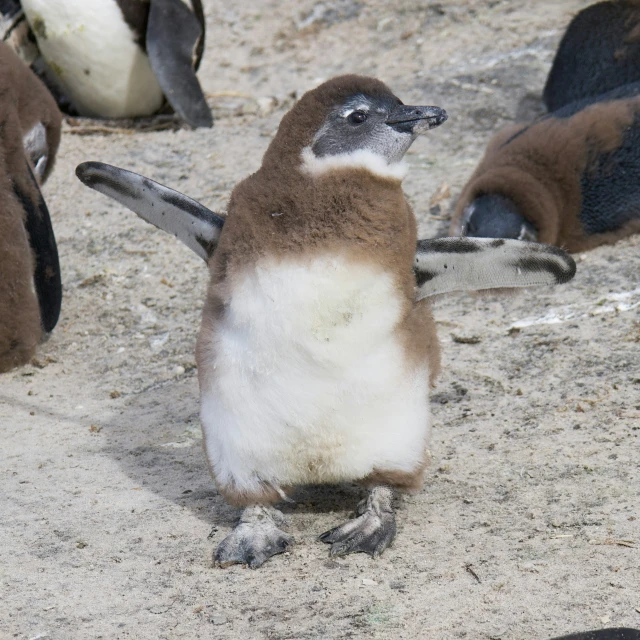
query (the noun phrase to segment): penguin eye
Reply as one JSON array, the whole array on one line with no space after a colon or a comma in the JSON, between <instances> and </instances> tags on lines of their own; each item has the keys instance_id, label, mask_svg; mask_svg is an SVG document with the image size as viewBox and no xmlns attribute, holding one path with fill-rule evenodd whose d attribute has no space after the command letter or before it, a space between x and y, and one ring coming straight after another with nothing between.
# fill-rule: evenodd
<instances>
[{"instance_id":1,"label":"penguin eye","mask_svg":"<svg viewBox=\"0 0 640 640\"><path fill-rule=\"evenodd\" d=\"M351 124L360 124L366 121L368 117L367 113L361 110L357 110L350 113L347 119Z\"/></svg>"}]
</instances>

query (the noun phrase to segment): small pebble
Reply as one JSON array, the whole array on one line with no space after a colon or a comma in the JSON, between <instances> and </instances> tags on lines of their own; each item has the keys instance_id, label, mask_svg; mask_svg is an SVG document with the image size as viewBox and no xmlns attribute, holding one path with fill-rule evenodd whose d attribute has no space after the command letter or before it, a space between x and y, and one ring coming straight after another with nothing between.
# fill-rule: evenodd
<instances>
[{"instance_id":1,"label":"small pebble","mask_svg":"<svg viewBox=\"0 0 640 640\"><path fill-rule=\"evenodd\" d=\"M260 97L256 100L258 108L260 114L266 116L273 112L273 111L277 105L277 100L272 97Z\"/></svg>"}]
</instances>

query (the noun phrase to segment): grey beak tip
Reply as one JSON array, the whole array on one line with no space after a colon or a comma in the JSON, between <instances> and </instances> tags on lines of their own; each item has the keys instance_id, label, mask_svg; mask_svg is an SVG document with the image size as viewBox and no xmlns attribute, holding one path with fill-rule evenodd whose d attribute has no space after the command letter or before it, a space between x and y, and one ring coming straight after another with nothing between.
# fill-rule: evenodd
<instances>
[{"instance_id":1,"label":"grey beak tip","mask_svg":"<svg viewBox=\"0 0 640 640\"><path fill-rule=\"evenodd\" d=\"M449 116L445 110L441 110L441 113L437 115L434 119L434 123L433 126L435 127L439 126L447 121Z\"/></svg>"}]
</instances>

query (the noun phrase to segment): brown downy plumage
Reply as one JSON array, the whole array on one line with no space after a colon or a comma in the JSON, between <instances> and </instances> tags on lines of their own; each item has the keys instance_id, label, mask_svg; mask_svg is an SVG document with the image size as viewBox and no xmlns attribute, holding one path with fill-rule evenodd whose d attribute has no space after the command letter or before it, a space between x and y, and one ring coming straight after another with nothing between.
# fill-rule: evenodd
<instances>
[{"instance_id":1,"label":"brown downy plumage","mask_svg":"<svg viewBox=\"0 0 640 640\"><path fill-rule=\"evenodd\" d=\"M33 355L44 329L49 331L55 324L59 311L60 277L49 215L39 190L35 174L43 180L50 174L60 139L61 116L54 100L42 83L20 59L5 45L0 45L0 373L27 362Z\"/></svg>"},{"instance_id":2,"label":"brown downy plumage","mask_svg":"<svg viewBox=\"0 0 640 640\"><path fill-rule=\"evenodd\" d=\"M490 142L483 158L461 193L452 219L450 234L458 235L525 238L562 247L573 253L615 241L640 230L640 209L637 204L640 193L640 154L637 144L640 138L640 85L636 83L595 98L572 104L529 125L514 125L501 130ZM503 233L508 216L524 218L521 235ZM484 221L487 232L478 231ZM483 215L485 220L474 221Z\"/></svg>"}]
</instances>

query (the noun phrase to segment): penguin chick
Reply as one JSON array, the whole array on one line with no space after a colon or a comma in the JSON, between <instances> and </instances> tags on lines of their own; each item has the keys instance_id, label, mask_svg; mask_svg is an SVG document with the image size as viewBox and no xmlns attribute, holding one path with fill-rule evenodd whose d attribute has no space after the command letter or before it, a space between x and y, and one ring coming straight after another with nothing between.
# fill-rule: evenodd
<instances>
[{"instance_id":1,"label":"penguin chick","mask_svg":"<svg viewBox=\"0 0 640 640\"><path fill-rule=\"evenodd\" d=\"M597 3L580 11L570 23L560 43L544 88L543 98L548 111L554 111L575 101L596 96L630 83L640 81L640 2L636 0L616 0Z\"/></svg>"},{"instance_id":2,"label":"penguin chick","mask_svg":"<svg viewBox=\"0 0 640 640\"><path fill-rule=\"evenodd\" d=\"M61 284L57 250L49 213L39 189L38 180L44 181L51 171L60 139L61 114L45 86L8 46L0 42L0 196L2 200L0 211L0 335L0 373L27 362L33 355L42 333L53 330L59 316L61 300Z\"/></svg>"},{"instance_id":3,"label":"penguin chick","mask_svg":"<svg viewBox=\"0 0 640 640\"><path fill-rule=\"evenodd\" d=\"M207 260L211 276L196 350L205 451L218 489L231 504L245 506L239 525L218 547L215 557L217 564L245 563L254 568L291 545L292 539L283 529L283 515L272 507L299 484L358 482L372 488L357 518L320 536L337 556L361 550L377 557L392 541L396 531L393 503L394 490L418 490L422 484L430 426L428 391L441 365L435 325L426 297L448 291L562 282L572 278L576 264L559 249L515 241L450 238L417 242L415 217L402 191L403 155L418 135L446 121L445 111L431 106L405 106L381 81L366 77L342 75L305 94L282 121L258 171L239 183L232 193L226 218L148 179L95 161L79 165L77 175L89 186L119 200L148 221L177 235Z\"/></svg>"},{"instance_id":4,"label":"penguin chick","mask_svg":"<svg viewBox=\"0 0 640 640\"><path fill-rule=\"evenodd\" d=\"M572 252L580 251L617 240L640 230L640 151L640 82L614 89L606 94L573 103L528 125L510 126L496 134L489 144L482 160L462 192L452 218L450 234L485 237L521 238L561 246Z\"/></svg>"},{"instance_id":5,"label":"penguin chick","mask_svg":"<svg viewBox=\"0 0 640 640\"><path fill-rule=\"evenodd\" d=\"M180 117L193 127L212 127L212 117L195 73L203 53L205 25L201 0L191 0L192 12L182 0L61 0L23 0L22 5L43 57L50 70L48 76L70 101L80 115L110 118L121 118L152 115L162 107L165 98Z\"/></svg>"}]
</instances>

